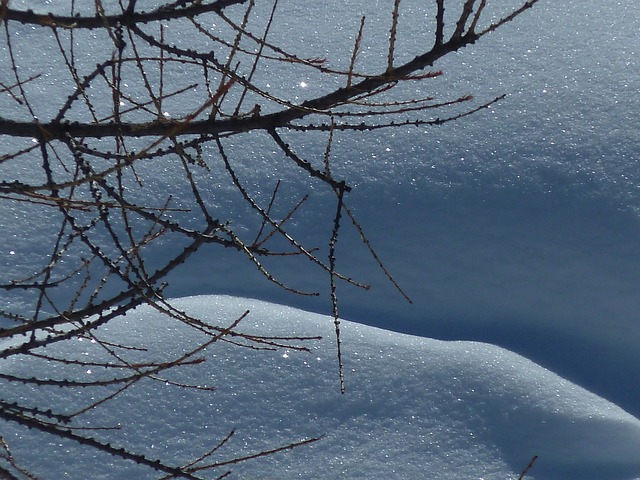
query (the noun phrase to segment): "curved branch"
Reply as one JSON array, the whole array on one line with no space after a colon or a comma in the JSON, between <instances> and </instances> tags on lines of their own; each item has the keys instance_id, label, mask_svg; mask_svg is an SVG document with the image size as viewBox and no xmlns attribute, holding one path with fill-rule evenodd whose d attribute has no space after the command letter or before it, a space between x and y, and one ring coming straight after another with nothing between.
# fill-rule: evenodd
<instances>
[{"instance_id":1,"label":"curved branch","mask_svg":"<svg viewBox=\"0 0 640 480\"><path fill-rule=\"evenodd\" d=\"M40 137L44 131L47 141L71 137L98 138L121 136L139 137L150 136L161 136L167 138L177 134L211 134L216 135L232 132L236 133L257 130L270 130L287 125L291 121L316 113L326 113L332 108L343 104L365 92L369 92L388 84L404 79L413 73L432 65L438 60L448 54L475 42L479 36L473 35L459 38L435 47L431 50L396 68L379 76L367 78L354 85L337 89L330 93L271 114L219 120L175 121L156 121L144 123L114 123L95 124L71 122L50 122L46 123L22 122L0 118L0 135L8 135L16 137ZM194 52L189 52L192 57L201 56Z\"/></svg>"},{"instance_id":2,"label":"curved branch","mask_svg":"<svg viewBox=\"0 0 640 480\"><path fill-rule=\"evenodd\" d=\"M218 0L210 4L204 4L200 2L195 2L188 7L180 8L161 6L150 12L132 12L126 11L118 15L92 16L71 16L55 15L51 13L43 14L36 13L32 10L23 11L8 8L0 11L0 20L13 21L25 24L70 29L84 29L113 28L119 25L125 26L156 21L162 21L197 16L205 13L214 12L219 13L227 7L233 5L246 3L247 0Z\"/></svg>"}]
</instances>

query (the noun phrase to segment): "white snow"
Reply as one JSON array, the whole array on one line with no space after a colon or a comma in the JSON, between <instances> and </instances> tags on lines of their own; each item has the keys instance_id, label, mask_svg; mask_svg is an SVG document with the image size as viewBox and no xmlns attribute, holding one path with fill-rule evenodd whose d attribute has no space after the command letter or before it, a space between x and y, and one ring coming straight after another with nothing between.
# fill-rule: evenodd
<instances>
[{"instance_id":1,"label":"white snow","mask_svg":"<svg viewBox=\"0 0 640 480\"><path fill-rule=\"evenodd\" d=\"M216 385L215 393L185 392L155 382L132 390L121 400L93 413L103 425L121 421L124 431L103 434L155 456L185 461L212 446L233 428L238 430L219 458L287 444L307 436L328 435L316 444L237 467L238 478L516 478L534 454L540 457L527 478L621 480L640 478L640 294L640 177L639 173L640 91L638 68L640 3L636 0L544 0L517 21L439 65L446 77L420 87L419 94L448 98L473 92L481 102L506 92L507 98L490 110L438 128L397 130L373 135L337 135L332 149L334 174L345 177L355 188L347 199L389 269L415 302L408 306L378 272L353 231L343 228L338 246L338 268L374 285L370 293L339 286L341 314L357 323L343 322L347 394L339 395L332 321L324 316L244 298L253 297L325 313L328 301L294 297L271 286L249 264L207 249L170 279L170 296L222 293L235 296L188 297L177 303L206 318L235 318L248 307L252 312L242 325L257 331L324 335L311 354L240 350L218 345L207 352L207 363L181 373L194 382ZM374 70L387 59L376 38L384 39L389 25L379 12L388 8L387 1L353 1L306 4L284 1L273 40L304 56L328 56L341 51L335 62L345 66L361 14L369 18L362 68ZM156 478L147 470L77 450L73 444L50 439L7 424L0 425L16 456L44 478ZM311 190L308 209L297 216L299 239L323 244L328 237L325 195L304 184L257 136L232 147L239 175L267 198L277 177L284 180L283 191L295 198ZM47 261L46 239L52 234L49 212L2 201L0 205L0 275L3 279L26 276ZM143 308L109 327L109 334L155 345L162 350L179 349L191 336ZM25 73L58 65L60 59L53 45L41 46L30 28L10 25ZM423 3L406 0L402 39L412 55L430 36L419 21ZM178 203L183 193L171 165L149 166L145 195L154 201L172 186ZM314 95L334 85L279 72L267 78L274 92L294 90L296 95ZM43 119L60 105L45 100L69 94L54 73L46 82L27 85ZM284 262L273 273L294 284L326 289L326 278ZM292 143L303 140L305 155L322 157L326 137L290 135ZM0 164L1 180L32 175L37 169L25 162L18 173ZM44 390L28 396L65 405L70 401L55 390ZM210 201L242 218L233 197L219 196ZM310 14L309 7L321 21L297 34L298 19ZM12 8L61 8L59 4L14 1ZM225 190L215 175L202 175L216 193ZM21 371L30 365L3 363L1 371ZM68 355L85 353L86 343L71 346ZM2 96L0 112L15 105ZM0 155L14 148L2 138ZM24 299L10 297L16 310ZM499 8L519 2L499 0Z\"/></svg>"},{"instance_id":2,"label":"white snow","mask_svg":"<svg viewBox=\"0 0 640 480\"><path fill-rule=\"evenodd\" d=\"M311 342L311 353L293 351L251 351L219 343L206 350L207 363L185 369L170 379L217 387L214 392L187 393L158 381L134 388L106 408L99 408L89 416L98 424L111 425L116 417L123 428L114 435L118 445L133 446L151 455L167 454L183 461L204 451L235 428L236 434L215 459L223 459L320 435L327 435L313 445L234 467L237 478L431 478L516 478L534 454L540 456L529 478L548 479L626 479L640 475L640 421L616 406L524 358L499 347L476 342L446 342L395 333L347 321L342 321L347 393L339 394L332 318L260 301L222 296L200 296L176 300L179 309L204 320L226 325L249 308L250 314L239 326L240 331L270 335L323 336L323 340ZM41 437L10 426L3 434L21 456L47 478L157 478L157 474L145 474L127 463L76 453L77 448L67 445L43 444ZM142 345L161 352L179 351L198 341L193 332L145 307L110 325L104 339L126 339L129 345ZM68 397L56 388L45 388L27 394L31 402L70 408ZM98 347L83 343L64 350L68 359ZM29 371L30 365L23 362L4 367L12 371ZM43 462L42 458L70 458L69 450L74 461ZM47 374L61 376L60 366ZM109 439L109 431L98 435Z\"/></svg>"}]
</instances>

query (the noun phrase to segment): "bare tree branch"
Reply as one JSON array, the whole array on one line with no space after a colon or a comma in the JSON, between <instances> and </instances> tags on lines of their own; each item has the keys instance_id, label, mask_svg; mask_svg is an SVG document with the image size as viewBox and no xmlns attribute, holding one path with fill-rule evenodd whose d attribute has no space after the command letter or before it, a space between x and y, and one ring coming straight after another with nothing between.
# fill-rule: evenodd
<instances>
[{"instance_id":1,"label":"bare tree branch","mask_svg":"<svg viewBox=\"0 0 640 480\"><path fill-rule=\"evenodd\" d=\"M466 117L501 100L504 96L472 105L472 96L413 95L413 86L443 75L434 67L439 60L474 43L531 8L539 0L521 0L518 7L484 27L489 0L435 0L435 25L422 52L407 61L401 33L403 9L400 0L388 5L390 27L381 40L382 59L374 73L362 71L358 57L365 47L365 18L358 16L359 26L344 52L345 66L330 66L331 59L308 57L287 51L275 40L282 1L256 2L252 0L176 0L143 12L136 0L121 1L109 12L100 0L94 2L95 15L76 15L76 2L70 1L68 16L12 9L10 1L0 0L0 62L7 74L0 81L0 132L3 142L0 206L27 208L30 213L46 216L48 241L36 267L15 263L17 274L0 281L0 291L21 301L8 301L0 311L0 361L25 360L35 367L26 374L3 369L0 375L0 418L146 466L170 478L226 478L230 466L319 441L322 435L277 447L213 459L230 448L231 432L179 467L170 459L153 460L137 451L137 446L116 446L100 437L114 427L83 422L99 406L106 407L142 380L192 391L220 388L173 379L168 373L213 359L207 353L223 344L250 349L256 356L261 350L288 349L309 353L318 336L258 335L245 330L242 316L213 323L180 310L164 296L173 273L198 252L211 252L248 263L260 277L292 294L318 296L320 292L280 278L277 266L285 259L322 277L335 328L340 391L346 388L340 327L339 294L342 283L366 290L370 286L338 270L343 229L353 229L389 281L407 301L412 301L381 260L349 206L350 178L338 178L334 145L338 136L415 126L436 126ZM107 338L104 327L143 304L197 335L198 340L179 353L156 352L126 338ZM270 158L277 158L296 181L294 198L288 195L284 179L254 188L238 166L254 160L232 146L248 139L258 139ZM316 190L327 194L333 203L328 212L327 236L307 243L298 223ZM326 88L306 97L272 87L265 79L282 68L313 75ZM28 403L30 389L51 387L86 392L82 403L56 412L44 401ZM49 43L56 61L40 63L24 59L23 42L15 27L30 25L29 42ZM30 478L0 442L0 476ZM61 353L59 347L77 338L97 345L91 356L77 358ZM319 138L327 146L322 154L307 148L303 137ZM8 385L26 390L18 403L5 398ZM194 39L174 44L170 39L173 25ZM157 187L159 164L171 178L163 188ZM55 95L47 92L49 75L57 79ZM99 368L101 375L86 377L78 371ZM47 366L56 365L62 373L48 374ZM219 206L237 202L237 211ZM47 97L36 97L37 90L46 91ZM222 27L210 29L213 19Z\"/></svg>"}]
</instances>

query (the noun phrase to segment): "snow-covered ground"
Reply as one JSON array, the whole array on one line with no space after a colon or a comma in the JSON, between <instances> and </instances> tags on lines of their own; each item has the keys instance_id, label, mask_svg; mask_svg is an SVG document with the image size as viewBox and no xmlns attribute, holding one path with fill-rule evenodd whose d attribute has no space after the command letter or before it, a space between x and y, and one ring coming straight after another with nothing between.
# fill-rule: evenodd
<instances>
[{"instance_id":1,"label":"snow-covered ground","mask_svg":"<svg viewBox=\"0 0 640 480\"><path fill-rule=\"evenodd\" d=\"M222 457L240 450L248 452L320 434L328 436L316 444L237 468L247 478L515 478L534 454L541 456L531 472L531 478L640 479L640 320L640 249L640 146L639 3L635 0L605 2L594 0L543 1L517 21L436 67L445 69L445 78L428 85L441 96L472 93L482 102L505 92L509 96L491 110L437 128L397 130L375 135L337 135L333 146L334 174L346 177L355 188L347 200L392 273L415 301L407 305L377 271L353 232L341 232L338 254L339 269L374 284L370 293L339 287L342 316L357 323L343 323L348 394L339 396L330 318L247 299L253 297L324 313L330 311L326 297L316 300L292 296L266 282L250 265L206 251L170 279L169 294L174 297L216 293L237 297L193 297L180 302L207 317L252 309L246 324L269 333L292 325L301 333L325 336L312 355L216 350L192 378L217 386L216 392L183 399L181 392L153 385L138 389L111 410L95 414L106 420L119 408L133 430L126 435L135 447L167 450L181 460L207 447L237 426L237 434ZM282 42L292 50L325 57L351 38L362 13L372 21L372 35L387 28L380 16L384 2L347 1L336 4L314 26L287 38L296 15L310 14L283 1ZM43 439L9 426L0 425L16 452L46 478L86 478L85 469L113 461L63 455L71 446L42 445ZM47 235L44 220L30 215L20 206L1 204L0 261L5 274L35 256ZM180 336L162 326L151 312L140 310L146 331L129 316L116 333L136 335L169 349ZM267 154L238 167L243 176L270 193L273 159ZM327 238L326 224L317 221L325 198L318 192L317 201L298 218L303 239ZM418 49L420 1L404 1L405 46ZM284 279L325 289L326 280L302 270L275 271ZM306 155L322 155L325 140L309 138ZM104 478L134 478L139 472L103 469ZM302 79L314 89L311 79L282 78L283 88L299 88ZM258 143L238 146L236 153L261 151ZM379 61L374 48L362 61ZM24 365L2 365L2 370L28 368ZM297 199L295 182L286 190ZM442 342L424 337L471 342Z\"/></svg>"},{"instance_id":2,"label":"snow-covered ground","mask_svg":"<svg viewBox=\"0 0 640 480\"><path fill-rule=\"evenodd\" d=\"M132 388L114 402L93 411L86 420L110 427L117 418L123 429L113 434L119 445L134 446L151 457L175 458L176 463L185 462L205 451L235 428L236 434L212 460L222 460L326 434L324 438L312 445L234 467L235 478L324 478L329 479L418 478L441 479L464 478L515 479L536 453L539 457L530 479L628 479L640 476L640 421L611 403L512 352L485 343L441 341L405 335L350 322L343 322L344 347L347 391L342 396L337 387L337 368L332 318L287 307L234 297L203 296L180 299L175 306L198 318L223 324L251 310L238 329L250 333L325 337L320 341L310 342L311 352L281 351L252 351L218 343L206 350L207 362L172 375L171 380L217 387L214 392L185 392L179 388L152 381ZM22 457L38 442L38 450L26 456L35 473L47 478L92 479L158 478L154 474L108 456L80 453L78 447L57 440L47 446L40 435L12 429L4 436ZM148 308L143 308L109 326L105 339L127 339L128 343L167 353L194 345L198 335ZM69 401L67 394L52 386L32 393L29 401L63 407ZM84 341L63 349L67 358L81 358L98 347ZM4 366L13 372L29 372L29 362ZM62 450L56 462L41 453ZM56 368L50 376L62 375Z\"/></svg>"}]
</instances>

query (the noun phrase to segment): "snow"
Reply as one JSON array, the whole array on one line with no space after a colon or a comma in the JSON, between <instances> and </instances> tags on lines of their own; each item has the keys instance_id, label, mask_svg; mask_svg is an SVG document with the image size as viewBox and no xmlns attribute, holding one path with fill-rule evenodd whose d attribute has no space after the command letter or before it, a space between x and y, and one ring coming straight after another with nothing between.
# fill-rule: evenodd
<instances>
[{"instance_id":1,"label":"snow","mask_svg":"<svg viewBox=\"0 0 640 480\"><path fill-rule=\"evenodd\" d=\"M238 431L221 456L226 458L326 433L317 444L236 467L238 477L285 478L516 478L534 454L540 457L528 477L539 479L640 479L640 349L639 294L640 189L638 143L640 101L638 67L640 2L629 0L603 3L599 0L544 1L514 23L440 64L446 77L421 87L420 94L456 95L474 93L481 103L505 92L509 96L490 110L438 128L397 130L377 135L337 135L332 149L335 172L355 186L347 200L389 269L415 302L407 305L374 267L354 231L343 229L338 246L338 268L374 285L369 293L339 285L341 313L357 323L343 322L347 394L339 395L331 319L308 311L328 312L326 296L316 300L292 296L270 285L248 264L207 249L170 279L169 296L222 293L234 296L187 297L177 303L207 318L234 318L248 307L252 313L243 326L261 331L324 335L311 354L255 352L215 346L204 365L183 374L195 382L216 385L215 393L186 393L155 383L138 388L105 410L95 412L96 420L109 425L116 418L126 427L119 439L158 457L167 452L183 461L213 445L235 427ZM348 63L351 41L362 13L370 20L362 67L373 69L387 58L375 39L389 28L379 13L385 1L333 3L329 15L317 1L319 23L293 36L296 20L310 13L296 2L284 2L277 26L284 46L309 57L348 52L335 62ZM146 470L80 452L71 444L46 439L8 424L0 427L19 459L46 478L153 478ZM284 192L296 199L309 188L313 197L297 219L302 240L326 239L326 195L310 187L265 148L264 138L257 137L232 147L235 156L252 160L236 166L255 191L269 196L276 177L285 179ZM50 252L41 248L52 230L48 213L4 202L0 204L0 270L3 279L21 277L43 263ZM191 334L163 324L155 313L142 309L109 328L109 334L153 344L163 350L178 348ZM11 26L18 34L14 42L28 69L54 68L60 60L56 49L34 51L30 29ZM423 3L406 0L403 21L409 56L428 35L417 20ZM149 167L148 199L175 186L177 202L181 193L171 166ZM326 291L326 278L283 261L278 278ZM333 86L280 72L282 84L272 87L307 96ZM46 119L53 87L62 90L64 83L52 74L43 88L30 94ZM326 137L290 135L292 142L303 141L307 156L322 155ZM37 394L66 406L67 399L49 390ZM221 211L234 205L234 198L214 198ZM4 364L1 371L21 371L30 365ZM246 297L257 297L304 310L267 304ZM34 175L27 163L15 175ZM201 177L223 191L215 176ZM69 356L88 347L75 344ZM42 9L60 7L41 1ZM2 180L10 174L0 165ZM10 297L16 308L23 299Z\"/></svg>"},{"instance_id":2,"label":"snow","mask_svg":"<svg viewBox=\"0 0 640 480\"><path fill-rule=\"evenodd\" d=\"M223 296L199 296L176 300L176 308L202 319L225 325L249 308L250 314L239 326L240 331L270 335L324 336L310 344L312 352L282 351L253 352L220 343L206 349L207 363L185 369L170 379L214 386L216 391L186 394L175 387L152 381L131 390L104 409L100 407L89 417L99 424L111 425L117 417L123 428L114 436L127 445L134 445L151 455L163 453L182 459L201 452L235 428L236 434L219 455L226 458L325 434L324 438L312 445L233 468L237 478L250 478L258 472L263 479L292 478L515 478L536 453L539 457L530 479L622 479L640 475L640 421L609 402L512 352L485 343L441 341L400 334L347 321L342 321L347 391L344 396L339 393L332 318L255 300ZM198 341L197 335L145 306L109 326L105 338L120 339L161 352L177 351ZM139 472L125 462L77 453L73 446L62 447L73 455L73 463L41 464L43 451L58 456L56 445L40 445L32 460L30 453L20 455L46 471L45 478L101 478L108 463L107 478L157 478L154 474ZM68 398L55 387L28 393L33 403L68 406ZM5 436L15 450L31 443L30 434L10 427ZM86 342L63 350L67 358L91 352L91 346ZM29 363L4 366L14 372L29 372ZM60 376L59 367L49 375Z\"/></svg>"}]
</instances>

